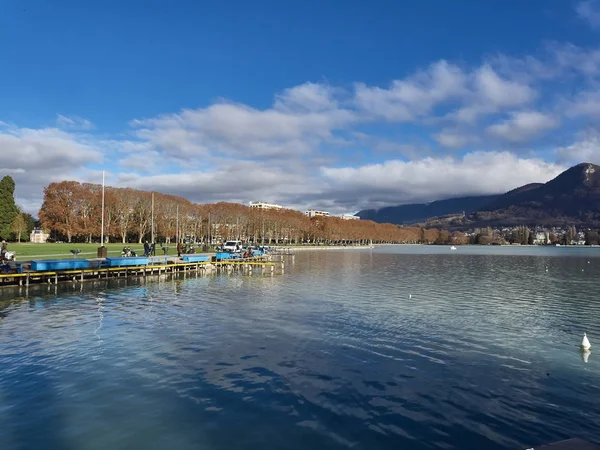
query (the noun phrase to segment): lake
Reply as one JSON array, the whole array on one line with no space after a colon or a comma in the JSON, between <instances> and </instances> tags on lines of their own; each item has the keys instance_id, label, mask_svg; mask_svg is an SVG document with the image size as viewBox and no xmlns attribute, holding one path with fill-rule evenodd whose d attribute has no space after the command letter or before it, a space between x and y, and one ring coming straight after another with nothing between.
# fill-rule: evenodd
<instances>
[{"instance_id":1,"label":"lake","mask_svg":"<svg viewBox=\"0 0 600 450\"><path fill-rule=\"evenodd\" d=\"M393 246L363 250L303 251L287 262L284 273L139 280L116 280L0 290L0 448L5 449L371 449L520 449L571 437L600 441L600 308L600 248L479 247ZM584 356L578 347L585 330L592 344L592 353Z\"/></svg>"}]
</instances>

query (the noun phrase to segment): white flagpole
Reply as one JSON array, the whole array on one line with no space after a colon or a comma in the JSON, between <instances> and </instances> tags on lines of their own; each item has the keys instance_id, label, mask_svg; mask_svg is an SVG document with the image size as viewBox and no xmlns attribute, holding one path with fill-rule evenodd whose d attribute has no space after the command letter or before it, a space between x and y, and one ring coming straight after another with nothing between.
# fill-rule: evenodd
<instances>
[{"instance_id":1,"label":"white flagpole","mask_svg":"<svg viewBox=\"0 0 600 450\"><path fill-rule=\"evenodd\" d=\"M103 170L102 175L102 207L101 228L101 246L104 246L104 218L105 198L105 173Z\"/></svg>"},{"instance_id":2,"label":"white flagpole","mask_svg":"<svg viewBox=\"0 0 600 450\"><path fill-rule=\"evenodd\" d=\"M150 242L154 243L155 242L154 227L154 192L152 192L152 228L151 234L152 236L152 241Z\"/></svg>"}]
</instances>

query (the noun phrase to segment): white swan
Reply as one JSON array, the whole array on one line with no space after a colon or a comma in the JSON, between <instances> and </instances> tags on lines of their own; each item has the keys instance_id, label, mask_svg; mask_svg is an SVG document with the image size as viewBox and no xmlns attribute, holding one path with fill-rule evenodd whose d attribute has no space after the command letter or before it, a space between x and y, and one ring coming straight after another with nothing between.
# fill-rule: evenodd
<instances>
[{"instance_id":1,"label":"white swan","mask_svg":"<svg viewBox=\"0 0 600 450\"><path fill-rule=\"evenodd\" d=\"M581 348L585 350L589 350L591 347L591 345L589 341L585 332L584 333L583 338L581 344Z\"/></svg>"}]
</instances>

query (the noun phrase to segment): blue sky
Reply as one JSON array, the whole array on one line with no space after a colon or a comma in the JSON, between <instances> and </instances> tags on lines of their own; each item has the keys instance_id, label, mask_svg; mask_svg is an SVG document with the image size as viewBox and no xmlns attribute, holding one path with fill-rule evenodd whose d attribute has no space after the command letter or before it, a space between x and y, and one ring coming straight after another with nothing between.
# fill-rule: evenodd
<instances>
[{"instance_id":1,"label":"blue sky","mask_svg":"<svg viewBox=\"0 0 600 450\"><path fill-rule=\"evenodd\" d=\"M19 204L36 213L46 184L64 178L99 182L101 170L107 170L109 184L173 193L201 202L265 200L297 208L317 207L339 212L454 196L502 192L528 182L548 180L570 165L583 161L600 162L596 121L600 115L600 1L369 1L237 1L221 2L107 1L103 2L10 0L0 3L0 173L15 177Z\"/></svg>"}]
</instances>

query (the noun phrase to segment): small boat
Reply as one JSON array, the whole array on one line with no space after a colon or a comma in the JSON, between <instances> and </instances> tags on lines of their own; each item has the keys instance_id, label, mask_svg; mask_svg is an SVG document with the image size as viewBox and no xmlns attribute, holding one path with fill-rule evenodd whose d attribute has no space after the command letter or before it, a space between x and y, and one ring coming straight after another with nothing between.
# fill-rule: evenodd
<instances>
[{"instance_id":1,"label":"small boat","mask_svg":"<svg viewBox=\"0 0 600 450\"><path fill-rule=\"evenodd\" d=\"M456 250L458 249L454 246L452 246L451 245L450 250Z\"/></svg>"}]
</instances>

